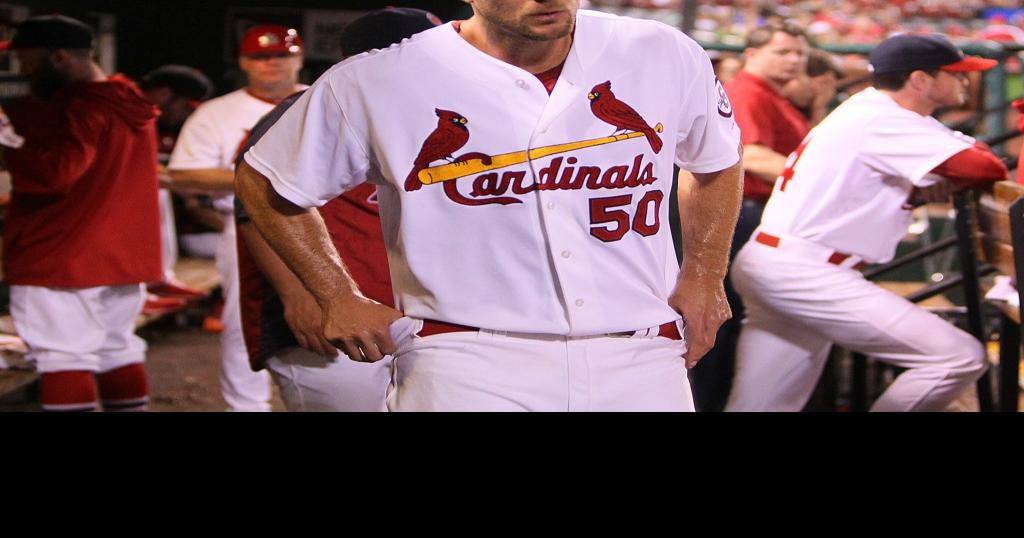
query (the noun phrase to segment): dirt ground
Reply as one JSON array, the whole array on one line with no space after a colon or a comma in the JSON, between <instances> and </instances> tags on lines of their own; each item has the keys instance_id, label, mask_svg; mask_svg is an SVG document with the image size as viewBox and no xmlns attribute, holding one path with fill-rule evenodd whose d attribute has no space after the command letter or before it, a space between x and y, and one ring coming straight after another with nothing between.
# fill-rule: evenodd
<instances>
[{"instance_id":1,"label":"dirt ground","mask_svg":"<svg viewBox=\"0 0 1024 538\"><path fill-rule=\"evenodd\" d=\"M149 344L147 363L151 393L151 411L162 412L221 412L227 409L219 389L219 335L205 332L194 326L178 327L171 325L146 329L141 333ZM40 408L33 390L30 386L0 400L0 411L36 411ZM272 402L273 411L286 411L275 387Z\"/></svg>"},{"instance_id":2,"label":"dirt ground","mask_svg":"<svg viewBox=\"0 0 1024 538\"><path fill-rule=\"evenodd\" d=\"M194 327L186 327L181 329L147 330L144 335L150 345L147 361L147 369L150 377L151 401L151 410L159 412L216 412L228 409L221 395L219 385L219 336ZM272 403L273 411L285 411L284 406L275 388Z\"/></svg>"}]
</instances>

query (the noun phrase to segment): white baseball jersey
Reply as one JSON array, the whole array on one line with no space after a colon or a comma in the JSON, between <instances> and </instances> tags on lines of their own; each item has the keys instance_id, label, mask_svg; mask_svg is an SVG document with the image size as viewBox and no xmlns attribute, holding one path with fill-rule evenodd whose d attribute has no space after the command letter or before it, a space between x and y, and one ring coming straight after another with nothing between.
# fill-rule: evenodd
<instances>
[{"instance_id":1,"label":"white baseball jersey","mask_svg":"<svg viewBox=\"0 0 1024 538\"><path fill-rule=\"evenodd\" d=\"M175 170L218 169L233 170L236 157L248 137L249 131L256 122L276 106L273 102L256 97L243 88L203 103L188 118L182 128L173 150L168 167ZM216 205L223 212L231 212L233 196L218 198ZM297 86L297 90L306 86Z\"/></svg>"},{"instance_id":2,"label":"white baseball jersey","mask_svg":"<svg viewBox=\"0 0 1024 538\"><path fill-rule=\"evenodd\" d=\"M786 169L776 183L760 225L766 232L803 238L872 263L883 263L891 260L912 219L911 211L902 208L914 186L926 187L942 179L929 172L954 155L973 146L974 139L948 128L930 116L922 116L899 105L889 96L873 88L868 88L847 100L809 133L801 145L789 158Z\"/></svg>"},{"instance_id":3,"label":"white baseball jersey","mask_svg":"<svg viewBox=\"0 0 1024 538\"><path fill-rule=\"evenodd\" d=\"M349 58L326 73L244 157L250 165L269 179L279 194L302 207L319 206L366 179L378 185L382 221L398 306L406 315L496 330L581 336L651 327L680 317L665 303L679 272L667 220L674 162L693 172L716 172L738 163L739 132L705 51L679 31L661 23L579 11L572 47L551 95L533 74L483 53L464 40L451 23L426 31L390 48Z\"/></svg>"}]
</instances>

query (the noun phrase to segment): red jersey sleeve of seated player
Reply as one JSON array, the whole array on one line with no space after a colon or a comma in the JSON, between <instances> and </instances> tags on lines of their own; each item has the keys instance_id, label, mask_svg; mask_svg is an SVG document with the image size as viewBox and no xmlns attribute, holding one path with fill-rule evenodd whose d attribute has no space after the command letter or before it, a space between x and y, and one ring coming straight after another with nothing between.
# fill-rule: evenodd
<instances>
[{"instance_id":1,"label":"red jersey sleeve of seated player","mask_svg":"<svg viewBox=\"0 0 1024 538\"><path fill-rule=\"evenodd\" d=\"M931 171L935 174L943 176L959 187L969 188L981 186L992 182L1004 180L1008 178L1008 169L1000 159L992 153L988 146L979 140L975 145L954 155Z\"/></svg>"}]
</instances>

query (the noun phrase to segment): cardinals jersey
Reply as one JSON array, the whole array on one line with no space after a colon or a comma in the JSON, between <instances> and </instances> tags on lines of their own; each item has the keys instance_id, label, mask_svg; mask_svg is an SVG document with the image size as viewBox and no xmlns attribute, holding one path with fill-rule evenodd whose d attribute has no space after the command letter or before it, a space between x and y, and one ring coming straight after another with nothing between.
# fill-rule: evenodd
<instances>
[{"instance_id":1,"label":"cardinals jersey","mask_svg":"<svg viewBox=\"0 0 1024 538\"><path fill-rule=\"evenodd\" d=\"M844 253L856 255L871 263L883 263L891 260L912 219L911 210L902 208L914 186L926 187L943 178L929 173L952 156L973 146L974 139L948 128L930 116L922 116L899 105L890 96L869 87L846 101L809 133L798 149L790 155L786 168L776 183L760 224L766 232L804 238Z\"/></svg>"},{"instance_id":2,"label":"cardinals jersey","mask_svg":"<svg viewBox=\"0 0 1024 538\"><path fill-rule=\"evenodd\" d=\"M390 48L349 58L326 73L245 156L247 163L269 179L279 194L302 207L320 206L366 178L378 186L382 223L398 306L406 315L496 330L581 336L649 328L680 317L665 303L679 273L668 222L674 163L694 172L717 172L738 163L739 135L726 94L715 78L706 52L682 33L661 23L579 11L571 50L551 94L533 74L482 53L463 39L450 24L428 30Z\"/></svg>"}]
</instances>

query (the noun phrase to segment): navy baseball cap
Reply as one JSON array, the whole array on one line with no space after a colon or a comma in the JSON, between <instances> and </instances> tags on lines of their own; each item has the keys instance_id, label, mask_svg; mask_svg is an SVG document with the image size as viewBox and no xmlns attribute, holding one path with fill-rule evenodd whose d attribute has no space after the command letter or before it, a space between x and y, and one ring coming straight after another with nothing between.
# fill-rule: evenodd
<instances>
[{"instance_id":1,"label":"navy baseball cap","mask_svg":"<svg viewBox=\"0 0 1024 538\"><path fill-rule=\"evenodd\" d=\"M72 18L60 15L46 15L27 19L15 25L16 31L14 38L10 41L0 42L0 50L35 49L92 49L94 36L92 28L82 22Z\"/></svg>"},{"instance_id":2,"label":"navy baseball cap","mask_svg":"<svg viewBox=\"0 0 1024 538\"><path fill-rule=\"evenodd\" d=\"M442 24L441 20L435 15L427 11L413 8L385 8L367 14L348 24L341 33L341 47L343 56L347 57L374 49L386 48L415 34Z\"/></svg>"},{"instance_id":3,"label":"navy baseball cap","mask_svg":"<svg viewBox=\"0 0 1024 538\"><path fill-rule=\"evenodd\" d=\"M177 95L189 99L194 108L211 96L214 90L212 82L200 71L191 67L180 65L164 65L144 75L139 82L139 87L144 90L163 87L168 87Z\"/></svg>"},{"instance_id":4,"label":"navy baseball cap","mask_svg":"<svg viewBox=\"0 0 1024 538\"><path fill-rule=\"evenodd\" d=\"M883 74L921 70L933 70L937 69L954 72L984 71L990 69L999 63L995 60L965 55L945 37L937 34L922 35L914 34L902 34L891 37L880 44L871 52L869 59L871 73Z\"/></svg>"}]
</instances>

